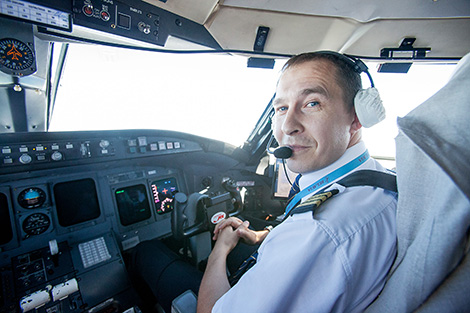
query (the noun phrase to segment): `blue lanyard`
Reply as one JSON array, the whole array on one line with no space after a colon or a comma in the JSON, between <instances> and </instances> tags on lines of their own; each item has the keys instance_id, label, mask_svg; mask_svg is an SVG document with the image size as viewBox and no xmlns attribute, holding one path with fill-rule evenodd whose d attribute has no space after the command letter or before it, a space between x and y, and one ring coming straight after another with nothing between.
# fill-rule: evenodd
<instances>
[{"instance_id":1,"label":"blue lanyard","mask_svg":"<svg viewBox=\"0 0 470 313\"><path fill-rule=\"evenodd\" d=\"M294 207L300 202L302 198L312 193L321 187L323 187L327 184L346 174L359 166L369 159L369 154L367 149L363 154L346 164L321 178L306 188L305 188L295 195L295 197L291 200L286 208L285 213L286 217Z\"/></svg>"}]
</instances>

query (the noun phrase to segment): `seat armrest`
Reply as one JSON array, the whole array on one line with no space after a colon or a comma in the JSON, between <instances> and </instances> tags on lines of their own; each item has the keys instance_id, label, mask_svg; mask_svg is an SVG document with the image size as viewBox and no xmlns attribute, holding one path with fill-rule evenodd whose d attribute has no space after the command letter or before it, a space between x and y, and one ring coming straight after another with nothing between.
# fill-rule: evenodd
<instances>
[{"instance_id":1,"label":"seat armrest","mask_svg":"<svg viewBox=\"0 0 470 313\"><path fill-rule=\"evenodd\" d=\"M190 290L187 290L179 296L172 301L172 304L171 313L196 313L197 309L197 298L195 294Z\"/></svg>"}]
</instances>

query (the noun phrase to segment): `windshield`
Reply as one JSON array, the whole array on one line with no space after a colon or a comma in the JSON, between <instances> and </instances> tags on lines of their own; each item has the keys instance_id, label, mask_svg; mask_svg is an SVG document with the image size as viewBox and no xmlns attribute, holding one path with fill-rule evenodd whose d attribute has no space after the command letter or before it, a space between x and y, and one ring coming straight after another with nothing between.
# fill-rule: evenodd
<instances>
[{"instance_id":1,"label":"windshield","mask_svg":"<svg viewBox=\"0 0 470 313\"><path fill-rule=\"evenodd\" d=\"M74 44L69 47L64 73L60 84L49 131L136 129L152 129L175 130L219 140L238 146L242 145L247 138L272 97L274 93L279 71L285 61L277 61L274 69L247 68L247 57L219 54L172 54L138 51L108 47Z\"/></svg>"},{"instance_id":2,"label":"windshield","mask_svg":"<svg viewBox=\"0 0 470 313\"><path fill-rule=\"evenodd\" d=\"M384 105L386 109L386 117L384 121L368 129L363 129L363 138L371 155L382 160L380 162L392 169L395 165L395 162L387 162L386 160L394 159L395 155L395 138L398 133L397 118L404 116L430 97L446 84L453 72L456 64L417 63L413 64L408 73L404 74L394 73L377 73L378 63L367 63L370 72L374 80L375 85L379 91ZM452 103L447 103L448 109L452 107ZM364 81L364 87L371 84Z\"/></svg>"},{"instance_id":3,"label":"windshield","mask_svg":"<svg viewBox=\"0 0 470 313\"><path fill-rule=\"evenodd\" d=\"M285 63L284 59L277 60L274 69L247 68L247 57L219 54L175 54L148 52L81 44L70 44L64 73L60 83L49 131L133 129L159 129L180 131L223 141L240 147L248 137L273 95L281 67ZM368 66L387 110L386 120L370 129L363 130L363 137L372 155L386 158L395 158L394 139L398 132L396 125L396 117L403 116L432 95L446 83L454 69L454 65L432 64L414 64L407 74L388 74L376 72L377 64L368 62ZM371 84L364 78L364 88Z\"/></svg>"}]
</instances>

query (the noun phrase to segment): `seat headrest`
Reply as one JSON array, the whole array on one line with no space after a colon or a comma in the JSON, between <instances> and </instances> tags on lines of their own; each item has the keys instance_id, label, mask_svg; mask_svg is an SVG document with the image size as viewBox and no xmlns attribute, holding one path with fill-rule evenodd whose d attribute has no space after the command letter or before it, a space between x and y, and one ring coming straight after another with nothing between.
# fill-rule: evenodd
<instances>
[{"instance_id":1,"label":"seat headrest","mask_svg":"<svg viewBox=\"0 0 470 313\"><path fill-rule=\"evenodd\" d=\"M398 125L401 131L408 137L446 172L470 200L470 181L467 176L470 171L470 132L469 128L470 116L470 54L467 54L459 63L448 83L434 95L403 118L398 118Z\"/></svg>"}]
</instances>

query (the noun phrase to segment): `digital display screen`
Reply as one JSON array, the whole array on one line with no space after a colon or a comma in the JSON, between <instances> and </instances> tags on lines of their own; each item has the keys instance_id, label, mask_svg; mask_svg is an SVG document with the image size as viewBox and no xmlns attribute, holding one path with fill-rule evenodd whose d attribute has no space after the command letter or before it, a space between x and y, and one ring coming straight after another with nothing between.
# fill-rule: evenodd
<instances>
[{"instance_id":1,"label":"digital display screen","mask_svg":"<svg viewBox=\"0 0 470 313\"><path fill-rule=\"evenodd\" d=\"M135 223L143 221L151 217L151 213L149 203L147 196L146 189L144 185L136 185L118 189L115 191L115 195L119 214L121 223L124 227Z\"/></svg>"},{"instance_id":2,"label":"digital display screen","mask_svg":"<svg viewBox=\"0 0 470 313\"><path fill-rule=\"evenodd\" d=\"M11 224L10 215L8 204L8 200L5 194L1 193L0 194L0 245L6 244L7 243L11 241L13 237L13 233Z\"/></svg>"},{"instance_id":3,"label":"digital display screen","mask_svg":"<svg viewBox=\"0 0 470 313\"><path fill-rule=\"evenodd\" d=\"M53 189L59 223L62 226L66 227L92 220L98 218L100 215L100 209L96 189L95 183L93 179L87 178L89 179L84 179L60 183L56 184Z\"/></svg>"},{"instance_id":4,"label":"digital display screen","mask_svg":"<svg viewBox=\"0 0 470 313\"><path fill-rule=\"evenodd\" d=\"M173 211L174 205L174 195L177 191L177 183L175 178L170 178L166 179L160 180L152 182L151 186L152 190L153 198L156 208L158 214L162 214Z\"/></svg>"},{"instance_id":5,"label":"digital display screen","mask_svg":"<svg viewBox=\"0 0 470 313\"><path fill-rule=\"evenodd\" d=\"M0 0L0 14L2 14L19 19L29 21L37 24L60 29L71 30L71 14L63 11L58 10L27 1L19 0Z\"/></svg>"}]
</instances>

